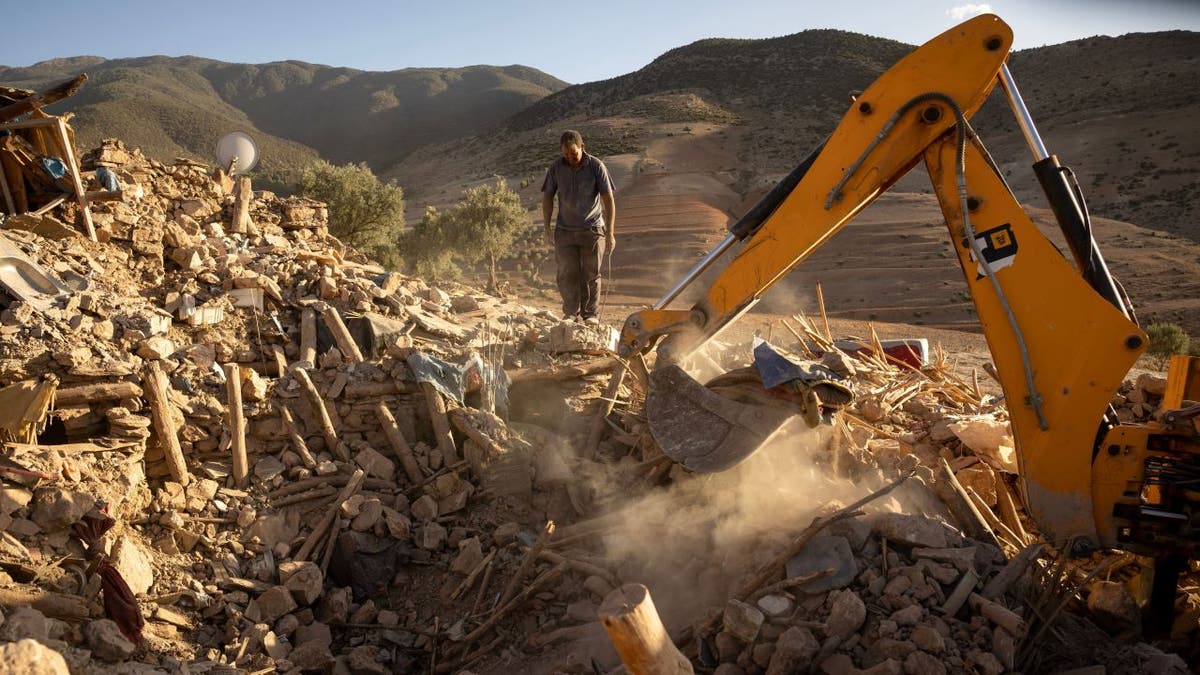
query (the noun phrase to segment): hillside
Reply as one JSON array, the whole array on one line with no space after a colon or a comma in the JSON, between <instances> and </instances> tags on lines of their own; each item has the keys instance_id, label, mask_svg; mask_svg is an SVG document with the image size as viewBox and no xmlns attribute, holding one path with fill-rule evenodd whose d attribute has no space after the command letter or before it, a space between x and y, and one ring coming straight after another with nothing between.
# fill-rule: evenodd
<instances>
[{"instance_id":1,"label":"hillside","mask_svg":"<svg viewBox=\"0 0 1200 675\"><path fill-rule=\"evenodd\" d=\"M407 69L387 72L370 72L290 61L258 65L232 64L199 57L152 57L107 60L92 56L51 60L25 68L0 68L0 84L35 89L87 72L91 78L78 95L51 108L52 112L73 111L80 146L94 145L104 136L118 136L156 156L189 156L209 160L217 138L233 129L253 132L261 147L265 169L293 166L320 155L336 163L366 161L376 167L393 163L421 145L479 133L566 84L537 70L523 66Z\"/></svg>"},{"instance_id":2,"label":"hillside","mask_svg":"<svg viewBox=\"0 0 1200 675\"><path fill-rule=\"evenodd\" d=\"M628 156L630 164L642 161L644 149L658 140L687 145L694 141L690 134L701 126L711 127L722 150L732 156L721 181L743 196L775 181L832 130L845 111L850 93L862 89L913 47L900 43L842 31L816 30L766 40L705 40L672 50L639 71L613 79L569 87L543 99L510 118L501 131L423 149L396 166L390 173L425 194L442 187L445 198L457 196L457 181L468 182L499 173L537 185L562 127L579 126L589 141L589 149L603 156ZM1196 206L1197 177L1200 172L1199 98L1183 84L1200 76L1200 34L1180 31L1095 38L1016 52L1010 65L1049 149L1077 171L1094 213L1200 240ZM1022 178L1032 160L1000 92L995 92L973 123L1010 177L1019 197L1035 206L1045 206L1033 180ZM902 182L903 189L929 189L920 179Z\"/></svg>"}]
</instances>

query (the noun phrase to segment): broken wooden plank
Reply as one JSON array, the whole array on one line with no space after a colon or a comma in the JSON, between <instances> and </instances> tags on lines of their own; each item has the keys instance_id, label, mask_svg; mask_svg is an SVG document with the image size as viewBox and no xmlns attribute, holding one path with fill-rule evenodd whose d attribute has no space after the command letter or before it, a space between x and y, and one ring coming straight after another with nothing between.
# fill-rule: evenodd
<instances>
[{"instance_id":1,"label":"broken wooden plank","mask_svg":"<svg viewBox=\"0 0 1200 675\"><path fill-rule=\"evenodd\" d=\"M375 404L374 409L380 424L404 470L410 481L415 484L420 482L423 477L410 445L404 437L394 417L384 402L380 401Z\"/></svg>"},{"instance_id":2,"label":"broken wooden plank","mask_svg":"<svg viewBox=\"0 0 1200 675\"><path fill-rule=\"evenodd\" d=\"M242 384L239 366L235 363L228 363L223 365L226 381L227 407L227 420L231 441L232 465L232 474L236 487L243 488L248 484L248 462L246 448L245 423L242 402Z\"/></svg>"},{"instance_id":3,"label":"broken wooden plank","mask_svg":"<svg viewBox=\"0 0 1200 675\"><path fill-rule=\"evenodd\" d=\"M353 339L336 308L328 303L321 307L322 318L333 336L336 343L344 358L355 363L359 363L365 360L357 344Z\"/></svg>"},{"instance_id":4,"label":"broken wooden plank","mask_svg":"<svg viewBox=\"0 0 1200 675\"><path fill-rule=\"evenodd\" d=\"M447 415L446 403L440 391L432 384L428 382L421 382L421 390L424 395L434 429L438 447L442 454L444 465L457 464L461 458L455 445Z\"/></svg>"},{"instance_id":5,"label":"broken wooden plank","mask_svg":"<svg viewBox=\"0 0 1200 675\"><path fill-rule=\"evenodd\" d=\"M349 450L345 444L338 436L323 398L319 393L306 370L302 368L294 368L292 372L294 377L299 380L320 426L328 448L337 459L344 461L351 461Z\"/></svg>"},{"instance_id":6,"label":"broken wooden plank","mask_svg":"<svg viewBox=\"0 0 1200 675\"><path fill-rule=\"evenodd\" d=\"M178 415L168 393L170 386L168 379L157 361L149 361L143 372L144 390L150 406L152 425L158 437L172 480L186 487L190 482L190 478L177 433L178 425Z\"/></svg>"},{"instance_id":7,"label":"broken wooden plank","mask_svg":"<svg viewBox=\"0 0 1200 675\"><path fill-rule=\"evenodd\" d=\"M252 195L251 180L249 176L238 176L235 180L233 213L230 231L234 233L247 234L252 227L250 215L250 203Z\"/></svg>"},{"instance_id":8,"label":"broken wooden plank","mask_svg":"<svg viewBox=\"0 0 1200 675\"><path fill-rule=\"evenodd\" d=\"M80 175L79 165L76 159L72 143L68 133L65 121L61 118L55 118L57 123L54 127L56 134L56 139L64 155L63 160L67 165L71 174L72 181L80 211L80 216L83 221L87 235L94 243L97 239L90 208Z\"/></svg>"},{"instance_id":9,"label":"broken wooden plank","mask_svg":"<svg viewBox=\"0 0 1200 675\"><path fill-rule=\"evenodd\" d=\"M87 73L82 73L74 78L33 94L25 98L0 108L0 122L7 122L34 110L71 96L76 93L88 78Z\"/></svg>"},{"instance_id":10,"label":"broken wooden plank","mask_svg":"<svg viewBox=\"0 0 1200 675\"><path fill-rule=\"evenodd\" d=\"M307 560L314 551L337 518L343 504L361 489L366 473L360 468L355 471L338 496L335 502L322 519L314 528L294 557L295 561L301 562ZM337 536L334 532L332 536Z\"/></svg>"},{"instance_id":11,"label":"broken wooden plank","mask_svg":"<svg viewBox=\"0 0 1200 675\"><path fill-rule=\"evenodd\" d=\"M286 403L281 403L279 407L282 422L291 439L292 445L307 468L315 470L317 466L317 462L311 453L302 435L300 434L293 415Z\"/></svg>"}]
</instances>

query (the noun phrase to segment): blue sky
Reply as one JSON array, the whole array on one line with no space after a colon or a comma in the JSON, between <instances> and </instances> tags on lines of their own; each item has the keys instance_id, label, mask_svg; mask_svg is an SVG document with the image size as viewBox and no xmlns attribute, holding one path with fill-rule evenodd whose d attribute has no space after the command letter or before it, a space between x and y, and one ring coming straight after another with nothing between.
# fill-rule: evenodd
<instances>
[{"instance_id":1,"label":"blue sky","mask_svg":"<svg viewBox=\"0 0 1200 675\"><path fill-rule=\"evenodd\" d=\"M921 0L851 0L816 2L797 0L610 0L606 2L545 2L481 0L315 2L307 0L220 3L192 0L134 0L105 3L62 0L50 3L4 0L0 12L7 25L0 43L0 65L23 66L51 58L87 54L111 58L153 55L194 55L234 62L261 63L288 59L368 70L391 70L409 67L453 67L478 64L532 66L574 84L605 79L637 70L667 50L709 37L758 38L785 35L812 28L836 28L919 44L971 14L990 8L1014 27L1017 50L1091 36L1178 29L1200 31L1200 0L995 0L989 3Z\"/></svg>"}]
</instances>

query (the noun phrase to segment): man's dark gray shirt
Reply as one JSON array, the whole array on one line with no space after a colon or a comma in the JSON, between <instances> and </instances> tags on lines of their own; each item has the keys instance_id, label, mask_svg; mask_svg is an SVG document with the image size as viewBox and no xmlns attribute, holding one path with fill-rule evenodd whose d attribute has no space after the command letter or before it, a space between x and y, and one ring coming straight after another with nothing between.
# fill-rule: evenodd
<instances>
[{"instance_id":1,"label":"man's dark gray shirt","mask_svg":"<svg viewBox=\"0 0 1200 675\"><path fill-rule=\"evenodd\" d=\"M605 225L600 196L613 193L613 185L607 169L601 160L585 152L580 166L577 170L572 168L563 157L558 158L549 168L542 187L543 194L552 197L558 195L557 227L566 230L591 230L597 233L604 233Z\"/></svg>"}]
</instances>

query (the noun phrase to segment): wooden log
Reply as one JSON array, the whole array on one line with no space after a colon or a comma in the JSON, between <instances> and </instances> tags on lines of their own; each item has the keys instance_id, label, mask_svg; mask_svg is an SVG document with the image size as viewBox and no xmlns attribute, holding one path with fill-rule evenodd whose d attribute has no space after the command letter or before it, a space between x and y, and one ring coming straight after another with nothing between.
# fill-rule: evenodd
<instances>
[{"instance_id":1,"label":"wooden log","mask_svg":"<svg viewBox=\"0 0 1200 675\"><path fill-rule=\"evenodd\" d=\"M400 394L411 394L420 391L419 383L412 382L404 382L396 380L387 380L382 382L364 381L348 383L343 393L343 399L354 400L366 398L392 396Z\"/></svg>"},{"instance_id":2,"label":"wooden log","mask_svg":"<svg viewBox=\"0 0 1200 675\"><path fill-rule=\"evenodd\" d=\"M607 427L607 418L614 406L616 398L623 383L627 370L624 364L618 360L614 360L609 382L602 397L598 400L585 448L585 457L595 457L600 442L604 431Z\"/></svg>"},{"instance_id":3,"label":"wooden log","mask_svg":"<svg viewBox=\"0 0 1200 675\"><path fill-rule=\"evenodd\" d=\"M56 405L60 407L71 407L98 402L137 398L143 395L143 388L134 382L104 382L100 383L58 389L56 393Z\"/></svg>"},{"instance_id":4,"label":"wooden log","mask_svg":"<svg viewBox=\"0 0 1200 675\"><path fill-rule=\"evenodd\" d=\"M526 555L517 571L509 580L501 594L498 605L503 607L515 594L517 588L535 564L539 554L554 531L555 526L553 520L547 520L537 539Z\"/></svg>"},{"instance_id":5,"label":"wooden log","mask_svg":"<svg viewBox=\"0 0 1200 675\"><path fill-rule=\"evenodd\" d=\"M363 362L364 358L357 344L353 339L336 308L326 303L321 309L322 318L332 334L339 349L348 361L356 363Z\"/></svg>"},{"instance_id":6,"label":"wooden log","mask_svg":"<svg viewBox=\"0 0 1200 675\"><path fill-rule=\"evenodd\" d=\"M317 463L310 451L305 440L298 430L294 416L289 407L284 403L279 406L281 419L284 426L290 438L293 447L307 468L316 469Z\"/></svg>"},{"instance_id":7,"label":"wooden log","mask_svg":"<svg viewBox=\"0 0 1200 675\"><path fill-rule=\"evenodd\" d=\"M566 563L574 570L586 575L602 577L614 587L620 585L619 578L609 570L591 563L566 556L550 550L543 550L538 553L538 558L556 565Z\"/></svg>"},{"instance_id":8,"label":"wooden log","mask_svg":"<svg viewBox=\"0 0 1200 675\"><path fill-rule=\"evenodd\" d=\"M554 381L576 379L584 376L597 374L610 367L612 357L606 355L578 363L560 364L523 368L506 372L512 383L551 380Z\"/></svg>"},{"instance_id":9,"label":"wooden log","mask_svg":"<svg viewBox=\"0 0 1200 675\"><path fill-rule=\"evenodd\" d=\"M686 675L694 672L690 662L674 645L661 621L648 590L643 584L624 584L607 595L599 609L600 620L628 672L632 675Z\"/></svg>"},{"instance_id":10,"label":"wooden log","mask_svg":"<svg viewBox=\"0 0 1200 675\"><path fill-rule=\"evenodd\" d=\"M945 458L941 458L933 490L948 508L964 532L970 537L993 545L1000 549L1001 545L995 533L975 504L957 479Z\"/></svg>"},{"instance_id":11,"label":"wooden log","mask_svg":"<svg viewBox=\"0 0 1200 675\"><path fill-rule=\"evenodd\" d=\"M314 310L310 308L305 308L301 314L301 327L299 362L306 363L311 367L316 365L316 350L317 336L316 315Z\"/></svg>"},{"instance_id":12,"label":"wooden log","mask_svg":"<svg viewBox=\"0 0 1200 675\"><path fill-rule=\"evenodd\" d=\"M564 563L556 566L539 576L525 589L507 604L500 607L480 626L463 638L463 644L468 645L481 637L501 620L515 609L526 601L536 593L563 575L568 570L568 565Z\"/></svg>"},{"instance_id":13,"label":"wooden log","mask_svg":"<svg viewBox=\"0 0 1200 675\"><path fill-rule=\"evenodd\" d=\"M6 212L10 215L14 215L18 214L12 191L10 189L6 172L3 170L3 166L0 166L0 191L3 195ZM0 155L3 155L3 149L0 147Z\"/></svg>"},{"instance_id":14,"label":"wooden log","mask_svg":"<svg viewBox=\"0 0 1200 675\"><path fill-rule=\"evenodd\" d=\"M1000 516L1002 521L1018 538L1021 545L1027 544L1031 539L1021 521L1012 490L1002 475L997 474L995 480L999 505Z\"/></svg>"},{"instance_id":15,"label":"wooden log","mask_svg":"<svg viewBox=\"0 0 1200 675\"><path fill-rule=\"evenodd\" d=\"M37 610L47 617L73 622L89 621L91 615L87 600L82 596L46 591L40 588L23 586L0 589L0 607L7 609L28 606Z\"/></svg>"},{"instance_id":16,"label":"wooden log","mask_svg":"<svg viewBox=\"0 0 1200 675\"><path fill-rule=\"evenodd\" d=\"M432 383L421 382L421 390L425 398L438 446L446 465L457 464L461 459L453 439L449 422L447 416L446 404L441 394Z\"/></svg>"},{"instance_id":17,"label":"wooden log","mask_svg":"<svg viewBox=\"0 0 1200 675\"><path fill-rule=\"evenodd\" d=\"M1044 545L1039 543L1027 546L1015 556L994 576L986 583L981 594L986 599L993 600L1004 595L1011 586L1029 567L1041 554L1044 549Z\"/></svg>"},{"instance_id":18,"label":"wooden log","mask_svg":"<svg viewBox=\"0 0 1200 675\"><path fill-rule=\"evenodd\" d=\"M242 401L242 384L239 366L235 363L227 363L223 365L226 381L227 407L227 421L231 438L232 474L236 486L240 488L246 487L248 483L248 461L246 448L245 423Z\"/></svg>"},{"instance_id":19,"label":"wooden log","mask_svg":"<svg viewBox=\"0 0 1200 675\"><path fill-rule=\"evenodd\" d=\"M473 585L475 581L485 568L490 565L494 557L500 549L494 547L469 573L456 589L451 594L451 599L456 600L460 599Z\"/></svg>"},{"instance_id":20,"label":"wooden log","mask_svg":"<svg viewBox=\"0 0 1200 675\"><path fill-rule=\"evenodd\" d=\"M374 405L375 413L384 432L406 475L412 483L419 483L423 477L410 445L404 437L393 415L384 402L380 401Z\"/></svg>"},{"instance_id":21,"label":"wooden log","mask_svg":"<svg viewBox=\"0 0 1200 675\"><path fill-rule=\"evenodd\" d=\"M968 599L968 603L971 608L999 627L1003 628L1016 638L1024 637L1027 627L1026 622L1020 616L1003 606L976 593L972 593Z\"/></svg>"},{"instance_id":22,"label":"wooden log","mask_svg":"<svg viewBox=\"0 0 1200 675\"><path fill-rule=\"evenodd\" d=\"M954 590L942 605L940 610L944 616L951 617L955 616L966 602L969 596L972 595L980 580L973 569L967 569L963 575L959 580Z\"/></svg>"},{"instance_id":23,"label":"wooden log","mask_svg":"<svg viewBox=\"0 0 1200 675\"><path fill-rule=\"evenodd\" d=\"M316 416L329 450L338 459L344 461L351 461L351 457L347 446L338 437L323 399L305 369L301 368L294 368L292 373L300 382L308 398L309 403Z\"/></svg>"},{"instance_id":24,"label":"wooden log","mask_svg":"<svg viewBox=\"0 0 1200 675\"><path fill-rule=\"evenodd\" d=\"M339 513L342 505L361 489L365 475L363 469L357 469L339 494L333 506L317 524L294 557L295 561L305 561L315 551L321 540L333 524Z\"/></svg>"},{"instance_id":25,"label":"wooden log","mask_svg":"<svg viewBox=\"0 0 1200 675\"><path fill-rule=\"evenodd\" d=\"M249 232L252 227L250 215L250 201L252 196L251 179L247 176L238 176L235 180L233 213L231 225L231 232L245 234Z\"/></svg>"},{"instance_id":26,"label":"wooden log","mask_svg":"<svg viewBox=\"0 0 1200 675\"><path fill-rule=\"evenodd\" d=\"M271 345L271 350L276 368L276 377L281 378L286 375L288 366L286 356L283 348L279 345Z\"/></svg>"},{"instance_id":27,"label":"wooden log","mask_svg":"<svg viewBox=\"0 0 1200 675\"><path fill-rule=\"evenodd\" d=\"M82 73L76 77L72 79L31 95L25 98L0 108L0 122L6 122L21 116L35 109L46 106L75 94L88 78L87 73Z\"/></svg>"},{"instance_id":28,"label":"wooden log","mask_svg":"<svg viewBox=\"0 0 1200 675\"><path fill-rule=\"evenodd\" d=\"M169 397L170 383L157 361L148 361L143 372L143 386L150 408L152 425L159 440L172 480L186 487L190 482L190 477L177 434L178 425L177 420L179 415Z\"/></svg>"},{"instance_id":29,"label":"wooden log","mask_svg":"<svg viewBox=\"0 0 1200 675\"><path fill-rule=\"evenodd\" d=\"M56 139L60 146L64 161L69 168L80 211L80 216L83 221L86 233L91 241L97 241L96 235L86 191L82 183L79 166L74 153L73 144L68 133L66 123L62 118L55 118L58 122L54 127Z\"/></svg>"}]
</instances>

